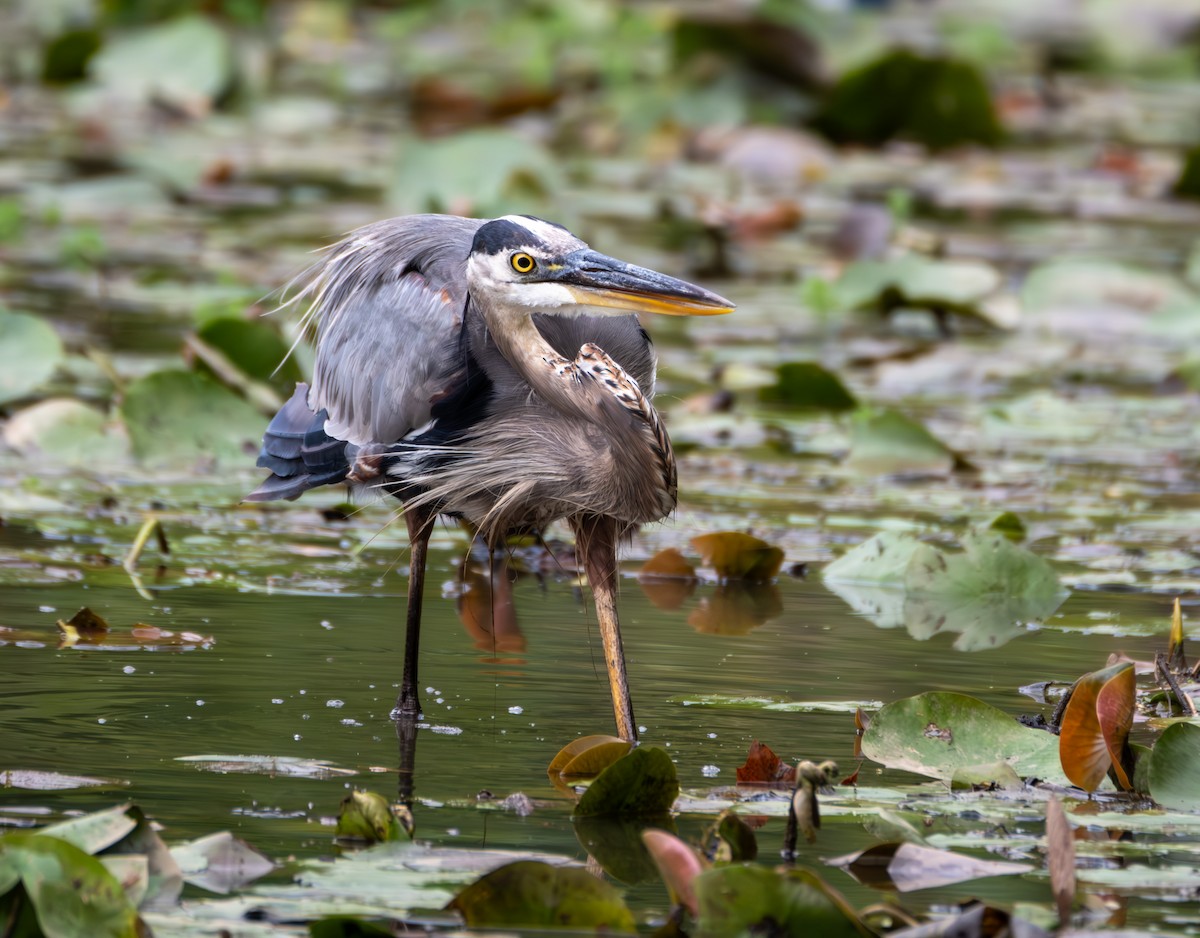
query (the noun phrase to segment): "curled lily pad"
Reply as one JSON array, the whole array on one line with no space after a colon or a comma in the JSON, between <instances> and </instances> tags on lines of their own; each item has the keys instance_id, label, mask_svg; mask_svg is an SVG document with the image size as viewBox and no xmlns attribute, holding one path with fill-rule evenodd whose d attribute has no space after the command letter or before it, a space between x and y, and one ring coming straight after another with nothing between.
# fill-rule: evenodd
<instances>
[{"instance_id":1,"label":"curled lily pad","mask_svg":"<svg viewBox=\"0 0 1200 938\"><path fill-rule=\"evenodd\" d=\"M769 580L777 574L784 560L783 551L761 539L741 532L725 531L696 536L691 539L691 544L701 555L709 566L713 567L721 578L757 582Z\"/></svg>"},{"instance_id":2,"label":"curled lily pad","mask_svg":"<svg viewBox=\"0 0 1200 938\"><path fill-rule=\"evenodd\" d=\"M338 837L373 843L400 839L405 830L405 825L386 798L374 792L354 790L341 801L336 831Z\"/></svg>"},{"instance_id":3,"label":"curled lily pad","mask_svg":"<svg viewBox=\"0 0 1200 938\"><path fill-rule=\"evenodd\" d=\"M460 892L447 907L460 913L468 927L491 927L560 928L627 933L636 931L634 918L614 887L582 869L560 867L536 861L518 861L501 867L487 874Z\"/></svg>"},{"instance_id":4,"label":"curled lily pad","mask_svg":"<svg viewBox=\"0 0 1200 938\"><path fill-rule=\"evenodd\" d=\"M642 833L642 839L660 874L673 904L681 905L693 915L697 914L697 904L693 885L694 879L710 865L690 846L673 834L660 830L647 830Z\"/></svg>"},{"instance_id":5,"label":"curled lily pad","mask_svg":"<svg viewBox=\"0 0 1200 938\"><path fill-rule=\"evenodd\" d=\"M28 459L39 459L70 466L94 466L121 462L128 457L129 442L119 428L110 425L109 417L94 408L71 398L56 398L39 402L14 414L3 427L3 441Z\"/></svg>"},{"instance_id":6,"label":"curled lily pad","mask_svg":"<svg viewBox=\"0 0 1200 938\"><path fill-rule=\"evenodd\" d=\"M169 851L187 882L220 894L226 894L273 871L276 865L268 858L243 841L227 831L222 831L192 841L172 846Z\"/></svg>"},{"instance_id":7,"label":"curled lily pad","mask_svg":"<svg viewBox=\"0 0 1200 938\"><path fill-rule=\"evenodd\" d=\"M597 776L605 769L629 752L632 746L631 742L616 737L604 735L591 735L574 740L558 752L547 768L547 773L552 777L557 776L583 778Z\"/></svg>"},{"instance_id":8,"label":"curled lily pad","mask_svg":"<svg viewBox=\"0 0 1200 938\"><path fill-rule=\"evenodd\" d=\"M1063 771L1072 782L1087 791L1096 791L1111 768L1120 787L1125 790L1131 790L1132 755L1128 753L1128 736L1132 726L1136 692L1134 666L1130 661L1086 675L1077 682L1062 718L1059 739L1059 749Z\"/></svg>"},{"instance_id":9,"label":"curled lily pad","mask_svg":"<svg viewBox=\"0 0 1200 938\"><path fill-rule=\"evenodd\" d=\"M992 876L1013 875L1032 871L1029 864L982 860L949 851L908 843L887 843L877 845L856 853L828 861L831 865L844 868L862 882L875 887L905 892L938 887Z\"/></svg>"}]
</instances>

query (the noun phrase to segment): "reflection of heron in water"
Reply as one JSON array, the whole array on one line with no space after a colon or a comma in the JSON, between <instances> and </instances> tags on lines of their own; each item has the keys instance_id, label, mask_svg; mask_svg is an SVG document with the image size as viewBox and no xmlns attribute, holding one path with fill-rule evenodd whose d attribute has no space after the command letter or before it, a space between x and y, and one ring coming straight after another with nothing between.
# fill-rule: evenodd
<instances>
[{"instance_id":1,"label":"reflection of heron in water","mask_svg":"<svg viewBox=\"0 0 1200 938\"><path fill-rule=\"evenodd\" d=\"M360 229L338 245L313 270L299 297L312 301L308 316L317 333L312 388L301 385L268 426L259 463L273 473L249 498L295 498L311 487L347 480L374 485L402 500L412 546L403 680L395 714L410 723L419 714L417 672L421 601L428 541L434 516L444 513L467 520L493 549L511 532L540 532L560 518L570 523L594 596L618 731L624 739L637 739L616 609L617 541L639 525L663 519L676 504L676 470L670 442L651 404L656 365L650 341L632 311L690 315L729 312L731 302L695 285L600 254L558 225L520 215L486 221L427 214L388 220Z\"/></svg>"}]
</instances>

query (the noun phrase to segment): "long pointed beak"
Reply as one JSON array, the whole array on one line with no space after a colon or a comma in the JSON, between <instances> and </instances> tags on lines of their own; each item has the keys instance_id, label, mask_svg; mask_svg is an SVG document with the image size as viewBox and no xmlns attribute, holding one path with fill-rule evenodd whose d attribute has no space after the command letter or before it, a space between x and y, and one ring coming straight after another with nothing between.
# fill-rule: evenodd
<instances>
[{"instance_id":1,"label":"long pointed beak","mask_svg":"<svg viewBox=\"0 0 1200 938\"><path fill-rule=\"evenodd\" d=\"M673 315L717 315L732 312L736 305L724 297L696 285L652 270L627 263L586 248L565 257L563 266L549 278L566 286L580 305Z\"/></svg>"}]
</instances>

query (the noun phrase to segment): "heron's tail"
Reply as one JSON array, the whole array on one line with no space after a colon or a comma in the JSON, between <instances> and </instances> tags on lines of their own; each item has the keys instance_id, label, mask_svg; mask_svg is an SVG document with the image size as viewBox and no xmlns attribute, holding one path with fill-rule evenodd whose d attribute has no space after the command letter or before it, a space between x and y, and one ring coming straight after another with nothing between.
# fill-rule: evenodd
<instances>
[{"instance_id":1,"label":"heron's tail","mask_svg":"<svg viewBox=\"0 0 1200 938\"><path fill-rule=\"evenodd\" d=\"M350 466L346 442L329 436L324 430L326 412L314 413L307 404L308 386L299 382L293 395L271 421L265 433L257 465L271 470L271 474L262 484L246 497L245 501L264 501L278 499L295 499L310 488L343 481L349 473Z\"/></svg>"}]
</instances>

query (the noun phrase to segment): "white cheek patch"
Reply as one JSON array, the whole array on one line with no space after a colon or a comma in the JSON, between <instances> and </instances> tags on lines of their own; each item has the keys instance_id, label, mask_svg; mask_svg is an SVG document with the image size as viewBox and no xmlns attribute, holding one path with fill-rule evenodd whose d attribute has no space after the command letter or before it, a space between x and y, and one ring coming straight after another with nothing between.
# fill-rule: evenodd
<instances>
[{"instance_id":1,"label":"white cheek patch","mask_svg":"<svg viewBox=\"0 0 1200 938\"><path fill-rule=\"evenodd\" d=\"M577 301L571 290L561 284L546 282L534 282L530 283L514 284L511 289L513 301L525 307L539 310L556 309L566 306L577 306Z\"/></svg>"}]
</instances>

